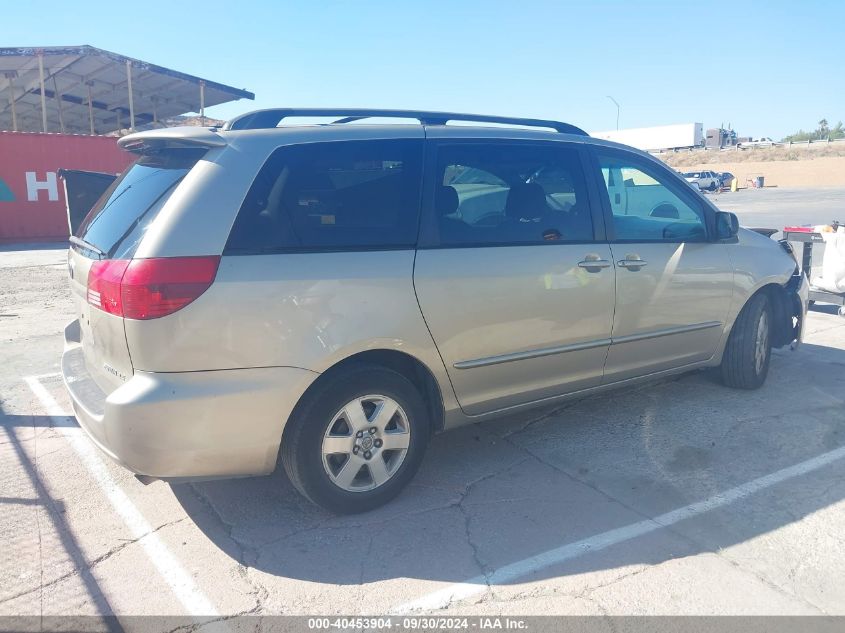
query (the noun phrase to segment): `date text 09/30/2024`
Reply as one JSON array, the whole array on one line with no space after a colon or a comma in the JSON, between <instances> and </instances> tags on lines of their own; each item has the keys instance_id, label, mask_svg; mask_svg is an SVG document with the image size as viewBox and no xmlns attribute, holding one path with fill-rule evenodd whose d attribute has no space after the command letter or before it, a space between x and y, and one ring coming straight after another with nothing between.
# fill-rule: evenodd
<instances>
[{"instance_id":1,"label":"date text 09/30/2024","mask_svg":"<svg viewBox=\"0 0 845 633\"><path fill-rule=\"evenodd\" d=\"M389 617L360 617L308 618L308 630L389 630L395 628L401 630L525 630L529 627L525 619L505 617L480 617L468 618L464 617L406 616L400 618Z\"/></svg>"}]
</instances>

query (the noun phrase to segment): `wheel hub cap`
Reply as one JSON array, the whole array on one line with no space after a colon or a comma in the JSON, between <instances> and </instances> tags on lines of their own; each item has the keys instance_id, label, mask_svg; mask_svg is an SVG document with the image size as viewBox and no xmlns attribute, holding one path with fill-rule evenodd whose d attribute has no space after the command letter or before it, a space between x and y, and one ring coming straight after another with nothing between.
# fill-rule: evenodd
<instances>
[{"instance_id":1,"label":"wheel hub cap","mask_svg":"<svg viewBox=\"0 0 845 633\"><path fill-rule=\"evenodd\" d=\"M410 427L406 413L396 401L387 396L375 394L354 399L337 412L327 425L322 442L321 453L324 469L330 480L341 489L351 492L362 492L375 489L388 481L397 473L405 458L410 444Z\"/></svg>"}]
</instances>

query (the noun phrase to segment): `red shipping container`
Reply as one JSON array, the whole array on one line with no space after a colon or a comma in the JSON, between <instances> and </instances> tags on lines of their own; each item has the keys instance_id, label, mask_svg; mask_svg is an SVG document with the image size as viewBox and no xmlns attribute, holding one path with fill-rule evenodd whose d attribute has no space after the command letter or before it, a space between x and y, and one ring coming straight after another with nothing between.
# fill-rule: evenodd
<instances>
[{"instance_id":1,"label":"red shipping container","mask_svg":"<svg viewBox=\"0 0 845 633\"><path fill-rule=\"evenodd\" d=\"M55 173L61 168L103 172L114 174L122 172L134 159L133 155L118 148L115 137L0 131L0 242L57 241L66 239L69 234L65 198L62 184Z\"/></svg>"}]
</instances>

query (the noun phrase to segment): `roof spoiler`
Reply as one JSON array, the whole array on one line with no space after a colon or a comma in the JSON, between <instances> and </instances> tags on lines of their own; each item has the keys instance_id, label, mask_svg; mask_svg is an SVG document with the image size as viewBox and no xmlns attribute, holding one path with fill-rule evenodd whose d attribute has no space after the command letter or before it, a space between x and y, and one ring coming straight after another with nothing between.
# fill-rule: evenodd
<instances>
[{"instance_id":1,"label":"roof spoiler","mask_svg":"<svg viewBox=\"0 0 845 633\"><path fill-rule=\"evenodd\" d=\"M124 136L117 141L119 147L130 152L141 153L151 150L169 147L218 147L227 145L226 140L216 132L216 128L183 126L177 127L160 129L134 133Z\"/></svg>"}]
</instances>

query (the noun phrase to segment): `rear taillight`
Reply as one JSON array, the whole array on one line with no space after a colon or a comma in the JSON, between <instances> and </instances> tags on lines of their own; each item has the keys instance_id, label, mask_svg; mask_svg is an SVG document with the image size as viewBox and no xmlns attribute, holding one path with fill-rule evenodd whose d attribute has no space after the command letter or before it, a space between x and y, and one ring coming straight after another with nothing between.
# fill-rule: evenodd
<instances>
[{"instance_id":1,"label":"rear taillight","mask_svg":"<svg viewBox=\"0 0 845 633\"><path fill-rule=\"evenodd\" d=\"M121 297L121 281L130 262L129 260L100 260L94 262L89 271L87 286L87 299L89 304L108 313L123 316L123 311Z\"/></svg>"},{"instance_id":2,"label":"rear taillight","mask_svg":"<svg viewBox=\"0 0 845 633\"><path fill-rule=\"evenodd\" d=\"M94 262L89 272L88 283L88 303L106 312L127 318L144 320L157 318L171 314L192 302L210 287L215 278L220 258L216 256L123 260L104 260Z\"/></svg>"}]
</instances>

